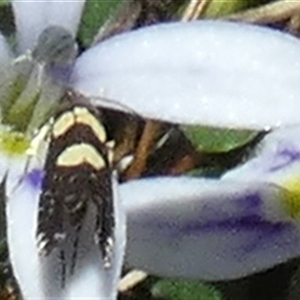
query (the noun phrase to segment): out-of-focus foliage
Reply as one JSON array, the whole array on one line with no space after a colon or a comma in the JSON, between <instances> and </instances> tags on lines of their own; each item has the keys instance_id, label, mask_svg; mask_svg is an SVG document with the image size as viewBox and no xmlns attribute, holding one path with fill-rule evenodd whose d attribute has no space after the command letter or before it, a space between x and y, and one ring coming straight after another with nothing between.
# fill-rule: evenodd
<instances>
[{"instance_id":1,"label":"out-of-focus foliage","mask_svg":"<svg viewBox=\"0 0 300 300\"><path fill-rule=\"evenodd\" d=\"M109 17L114 10L123 0L114 0L104 1L96 0L98 1L92 0L87 0L84 13L83 15L78 37L81 42L82 42L84 46L88 46L92 41L94 37L97 33L100 27Z\"/></svg>"},{"instance_id":2,"label":"out-of-focus foliage","mask_svg":"<svg viewBox=\"0 0 300 300\"><path fill-rule=\"evenodd\" d=\"M221 300L221 295L216 289L209 285L198 282L178 280L161 280L154 285L151 291L153 296L156 298L170 300Z\"/></svg>"},{"instance_id":3,"label":"out-of-focus foliage","mask_svg":"<svg viewBox=\"0 0 300 300\"><path fill-rule=\"evenodd\" d=\"M229 14L235 13L239 11L259 5L267 2L266 0L262 1L256 0L232 0L228 1L212 0L207 7L205 11L203 16L206 17L213 18L225 16Z\"/></svg>"},{"instance_id":4,"label":"out-of-focus foliage","mask_svg":"<svg viewBox=\"0 0 300 300\"><path fill-rule=\"evenodd\" d=\"M245 144L251 140L256 134L255 132L238 130L220 129L213 129L205 127L197 126L182 126L181 128L186 135L191 141L197 150L209 152L224 152L229 151L237 147Z\"/></svg>"}]
</instances>

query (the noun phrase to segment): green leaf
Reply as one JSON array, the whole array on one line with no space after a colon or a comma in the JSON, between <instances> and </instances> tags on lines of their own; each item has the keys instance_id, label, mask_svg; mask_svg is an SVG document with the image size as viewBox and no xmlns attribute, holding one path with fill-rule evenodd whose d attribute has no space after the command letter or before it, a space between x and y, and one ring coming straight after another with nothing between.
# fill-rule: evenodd
<instances>
[{"instance_id":1,"label":"green leaf","mask_svg":"<svg viewBox=\"0 0 300 300\"><path fill-rule=\"evenodd\" d=\"M117 6L122 0L96 1L98 0L88 0L86 3L78 35L80 40L85 47L90 45L102 24L108 19L110 15Z\"/></svg>"},{"instance_id":2,"label":"green leaf","mask_svg":"<svg viewBox=\"0 0 300 300\"><path fill-rule=\"evenodd\" d=\"M207 284L202 284L204 283L194 281L172 280L161 280L155 284L152 288L151 292L154 298L161 298L169 300L221 300L221 296L219 292L211 286Z\"/></svg>"},{"instance_id":3,"label":"green leaf","mask_svg":"<svg viewBox=\"0 0 300 300\"><path fill-rule=\"evenodd\" d=\"M196 148L196 149L200 151L211 152L227 152L237 147L244 145L257 135L257 132L246 130L239 130L210 128L206 127L198 126L180 126L181 129Z\"/></svg>"},{"instance_id":4,"label":"green leaf","mask_svg":"<svg viewBox=\"0 0 300 300\"><path fill-rule=\"evenodd\" d=\"M245 9L252 8L261 4L263 4L267 2L266 0L232 0L228 1L212 0L205 11L204 16L207 17L212 18L221 17L227 15L232 14Z\"/></svg>"}]
</instances>

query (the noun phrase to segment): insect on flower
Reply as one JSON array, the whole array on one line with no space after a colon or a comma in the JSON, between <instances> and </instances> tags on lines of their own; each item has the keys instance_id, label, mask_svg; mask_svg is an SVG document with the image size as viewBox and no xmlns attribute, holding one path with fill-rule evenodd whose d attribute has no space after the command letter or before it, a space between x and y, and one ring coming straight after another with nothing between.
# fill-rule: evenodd
<instances>
[{"instance_id":1,"label":"insect on flower","mask_svg":"<svg viewBox=\"0 0 300 300\"><path fill-rule=\"evenodd\" d=\"M31 65L30 77L40 91L50 86L55 88L57 97L52 102L44 99L37 92L38 102L33 104L34 110L26 128L27 134L35 136L27 153L29 157L25 165L24 173L11 194L21 193L24 179L31 174L32 161L39 160L38 166L42 168L42 173L37 207L32 211L33 216L26 218L35 230L34 243L32 251L37 272L37 288L29 287L29 292L20 285L25 298L40 295L44 297L71 297L79 295L94 297L101 295L112 297L111 293L116 293L116 274L120 272L125 241L125 221L119 206L116 188L117 178L113 161L113 152L114 142L108 139L107 131L101 119L101 115L97 109L91 105L87 99L65 86L76 54L77 46L71 34L63 28L51 25L42 32L33 51L20 59L21 63L25 61ZM86 283L83 288L79 285L86 280L94 283L94 287L89 289ZM16 276L18 280L21 274L17 271ZM45 122L46 116L51 116L49 120ZM55 76L56 71L63 77ZM27 242L33 237L27 237ZM10 255L14 259L14 252Z\"/></svg>"},{"instance_id":2,"label":"insect on flower","mask_svg":"<svg viewBox=\"0 0 300 300\"><path fill-rule=\"evenodd\" d=\"M113 169L112 160L112 142L107 141L106 130L96 109L87 104L87 99L80 99L75 93L67 92L71 105L63 104L64 108L59 111L50 121L48 137L49 143L44 169L45 173L42 183L42 189L39 204L39 209L37 233L38 245L41 255L48 256L55 248L61 260L61 284L65 285L65 278L73 274L76 267L76 260L84 254L78 253L78 245L85 244L82 240L86 238L88 232L92 233L94 241L98 246L103 258L104 267L111 267L111 254L114 241L114 231L115 227L112 184ZM43 76L49 75L54 67L66 68L70 65L76 56L77 46L73 38L68 31L60 27L52 26L45 29L39 37L35 48L32 53L32 57L37 63L39 68L38 79L38 84L42 84ZM94 224L90 225L90 219L94 219Z\"/></svg>"},{"instance_id":3,"label":"insect on flower","mask_svg":"<svg viewBox=\"0 0 300 300\"><path fill-rule=\"evenodd\" d=\"M259 129L299 124L299 68L291 67L295 61L300 61L299 41L285 34L255 26L216 21L164 24L113 37L87 50L74 61L72 52L56 51L49 56L49 49L41 47L38 51L32 51L33 64L32 82L38 86L38 93L22 94L10 108L2 104L4 126L20 120L21 126L14 128L30 134L54 115L54 121L48 135L49 141L45 164L29 169L18 189L8 197L6 213L8 222L7 231L10 256L24 299L52 297L70 299L116 298L118 281L123 260L125 237L125 219L116 192L114 176L104 175L105 170L114 173L109 155L111 148L101 133L102 122L79 122L77 116L99 119L90 107L76 103L62 110L57 110L65 90L64 84L53 90L54 83L46 80L48 73L54 82L58 78L70 88L88 98L93 97L114 99L145 117L177 123ZM285 194L285 182L271 164L262 163L285 159L297 163L298 155L286 155L286 149L299 136L298 131L282 131L272 134L257 157L259 166L266 166L260 173L255 160L244 165L254 171L251 177L244 176L246 172L226 174L220 178L160 177L138 180L118 185L128 218L127 263L157 275L189 277L218 280L238 278L273 266L299 256L300 242L299 227L286 210L286 204L294 204L293 199ZM92 189L99 174L110 184L111 191L103 189L107 205L113 199L113 209L97 206ZM0 170L8 171L7 190L21 174L19 161L15 160L7 169L4 158ZM68 2L45 1L44 14L38 12L35 17L44 19L51 5L63 5ZM50 24L67 25L63 22L68 14L64 13L62 22L45 20L33 40ZM88 135L74 143L72 131L87 130ZM30 118L13 108L30 108ZM24 1L14 1L14 8L22 8ZM49 89L60 96L49 100ZM273 85L268 91L262 83L271 81ZM30 8L22 22L27 26L29 17ZM22 50L33 49L29 40ZM75 7L79 1L70 1L70 6ZM97 224L97 215L105 224ZM37 8L36 2L25 2ZM284 151L277 153L278 144ZM101 101L95 101L94 105L101 106ZM275 146L268 153L270 143ZM45 82L49 83L44 94ZM54 217L61 221L54 223ZM85 140L89 136L95 140ZM288 140L284 138L290 132ZM27 90L30 80L25 85Z\"/></svg>"},{"instance_id":4,"label":"insect on flower","mask_svg":"<svg viewBox=\"0 0 300 300\"><path fill-rule=\"evenodd\" d=\"M86 255L89 250L89 243L97 245L101 254L105 268L109 268L111 264L111 259L114 243L114 234L115 224L113 190L113 170L112 157L113 153L112 142L107 140L106 130L96 110L83 104L74 104L60 111L53 119L50 131L50 141L45 164L45 175L43 180L39 206L37 236L39 248L41 255L48 256L53 252L61 259L60 274L62 287L65 285L66 277L73 275L81 257ZM90 241L94 239L94 243Z\"/></svg>"}]
</instances>

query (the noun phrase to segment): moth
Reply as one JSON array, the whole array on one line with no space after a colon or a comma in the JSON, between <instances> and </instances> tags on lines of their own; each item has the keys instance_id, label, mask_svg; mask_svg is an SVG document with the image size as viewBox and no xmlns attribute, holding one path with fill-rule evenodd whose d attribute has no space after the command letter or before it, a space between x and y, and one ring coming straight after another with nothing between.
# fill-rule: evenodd
<instances>
[{"instance_id":1,"label":"moth","mask_svg":"<svg viewBox=\"0 0 300 300\"><path fill-rule=\"evenodd\" d=\"M96 245L102 258L104 268L110 268L114 244L115 214L114 210L113 173L113 141L108 141L106 129L102 122L99 112L93 107L83 102L74 101L70 105L60 110L52 119L49 132L49 144L44 168L45 172L42 184L39 206L37 231L36 233L40 255L46 257L52 254L59 258L60 262L58 266L60 270L61 287L64 287L67 278L75 273L79 259L85 256L90 244ZM77 97L72 93L68 94L72 97Z\"/></svg>"}]
</instances>

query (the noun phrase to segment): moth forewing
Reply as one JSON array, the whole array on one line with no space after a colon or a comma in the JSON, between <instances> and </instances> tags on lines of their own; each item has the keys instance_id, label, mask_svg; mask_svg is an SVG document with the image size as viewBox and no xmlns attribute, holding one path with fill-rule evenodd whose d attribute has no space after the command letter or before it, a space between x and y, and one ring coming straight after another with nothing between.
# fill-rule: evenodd
<instances>
[{"instance_id":1,"label":"moth forewing","mask_svg":"<svg viewBox=\"0 0 300 300\"><path fill-rule=\"evenodd\" d=\"M45 262L42 272L46 272L48 285L45 289L49 296L58 295L56 290L68 286L70 276L76 277L80 271L92 260L93 253L98 252L104 269L109 269L112 264L112 260L115 244L115 232L116 222L113 184L112 143L108 141L105 129L96 110L82 104L75 104L59 112L53 119L53 124L51 128L49 145L44 169L45 173L42 183L42 188L39 205L37 232L37 239L40 256Z\"/></svg>"}]
</instances>

